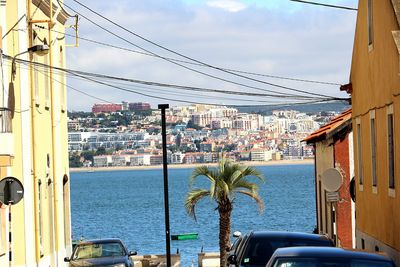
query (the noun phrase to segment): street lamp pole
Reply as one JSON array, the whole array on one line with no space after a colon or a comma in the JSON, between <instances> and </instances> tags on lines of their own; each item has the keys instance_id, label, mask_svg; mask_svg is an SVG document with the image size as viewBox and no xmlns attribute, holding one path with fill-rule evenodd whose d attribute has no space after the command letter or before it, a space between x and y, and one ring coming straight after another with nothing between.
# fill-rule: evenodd
<instances>
[{"instance_id":1,"label":"street lamp pole","mask_svg":"<svg viewBox=\"0 0 400 267\"><path fill-rule=\"evenodd\" d=\"M14 81L16 72L16 61L17 57L22 55L26 53L33 53L39 55L43 55L47 54L49 50L49 46L45 44L43 45L35 45L31 47L27 50L15 55L12 60L11 73L11 81Z\"/></svg>"},{"instance_id":2,"label":"street lamp pole","mask_svg":"<svg viewBox=\"0 0 400 267\"><path fill-rule=\"evenodd\" d=\"M171 267L171 259L170 236L170 232L169 211L169 207L168 184L168 175L167 156L167 152L166 129L166 125L165 110L169 108L169 104L159 104L158 107L161 111L161 117L162 137L163 159L163 163L164 185L164 193L165 215L165 221L166 243L166 253L167 267Z\"/></svg>"}]
</instances>

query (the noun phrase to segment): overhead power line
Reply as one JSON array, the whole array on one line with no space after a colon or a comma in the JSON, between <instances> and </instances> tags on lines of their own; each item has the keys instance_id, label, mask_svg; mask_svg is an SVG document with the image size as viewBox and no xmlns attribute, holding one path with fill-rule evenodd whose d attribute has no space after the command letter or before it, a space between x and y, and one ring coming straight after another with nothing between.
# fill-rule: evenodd
<instances>
[{"instance_id":1,"label":"overhead power line","mask_svg":"<svg viewBox=\"0 0 400 267\"><path fill-rule=\"evenodd\" d=\"M297 0L291 0L289 1L302 3L306 4L322 6L326 7L342 9L356 11L359 9L343 6L334 5L321 3L309 1Z\"/></svg>"},{"instance_id":2,"label":"overhead power line","mask_svg":"<svg viewBox=\"0 0 400 267\"><path fill-rule=\"evenodd\" d=\"M237 95L257 97L266 97L287 99L308 100L346 100L342 98L332 97L321 97L299 96L293 96L289 94L275 95L273 94L255 93L239 91L235 91L197 87L174 84L169 84L150 81L146 81L126 78L112 76L94 73L76 70L68 69L52 66L37 62L31 62L26 60L20 59L16 59L17 63L31 64L45 68L50 68L59 71L68 73L71 75L82 77L91 77L93 78L110 80L127 82L132 83L146 85L159 87L180 89L184 90L197 91L212 93L216 93ZM12 57L8 55L4 55L4 59L5 58L12 61Z\"/></svg>"},{"instance_id":3,"label":"overhead power line","mask_svg":"<svg viewBox=\"0 0 400 267\"><path fill-rule=\"evenodd\" d=\"M221 67L221 69L239 73L263 77L293 81L299 82L319 84L336 86L340 86L343 84L338 83L323 81L296 78L292 77L287 77L276 75L256 73L254 72L225 68ZM84 41L108 47L142 55L154 57L158 57L153 54L132 49L98 41L80 36L77 38L81 41ZM166 57L168 59L177 62L188 64L205 67L204 65L194 62L182 60ZM50 31L61 34L71 37L76 38L76 36L74 35L62 32L52 29ZM46 27L38 25L34 26L43 29L47 29Z\"/></svg>"},{"instance_id":4,"label":"overhead power line","mask_svg":"<svg viewBox=\"0 0 400 267\"><path fill-rule=\"evenodd\" d=\"M53 69L59 70L63 70L67 73L72 73L72 75L80 77L83 79L99 84L116 89L122 91L133 93L152 98L165 100L184 103L193 104L209 104L221 106L235 106L239 107L244 106L244 107L253 106L274 106L297 105L328 102L336 100L346 100L344 99L312 99L304 100L301 102L284 102L265 104L250 105L230 104L225 104L196 101L192 101L158 96L160 95L153 95L149 94L126 88L112 84L100 81L92 77L87 77L82 74L88 74L82 71L81 75L79 71L76 72L64 69L58 68L53 67ZM77 91L88 96L105 102L110 102L108 101L94 96L75 88L71 86L65 85L69 88L75 91ZM39 63L31 62L35 69L49 66ZM25 64L29 64L29 61L21 60L18 59L17 62ZM256 100L252 102L267 102L269 101ZM10 56L5 56L6 59L10 59ZM66 85L57 80L54 80L60 83Z\"/></svg>"},{"instance_id":5,"label":"overhead power line","mask_svg":"<svg viewBox=\"0 0 400 267\"><path fill-rule=\"evenodd\" d=\"M154 42L146 38L141 36L109 19L108 18L76 0L72 0L77 3L86 9L93 13L112 24L137 37L151 44L169 52L189 60L214 69L239 77L256 82L262 83L271 86L287 90L305 94L323 97L333 97L328 95L310 92L303 90L280 85L256 79L240 74L229 71L189 57L165 47ZM146 49L137 45L105 28L92 20L83 15L68 5L64 3L65 7L66 6L96 26L118 38L123 40L140 49L147 52L152 54L171 63L205 76L241 86L253 89L258 90L274 93L281 93L279 92L265 89L248 85L223 78L200 71L186 66L168 59L168 58L161 56Z\"/></svg>"}]
</instances>

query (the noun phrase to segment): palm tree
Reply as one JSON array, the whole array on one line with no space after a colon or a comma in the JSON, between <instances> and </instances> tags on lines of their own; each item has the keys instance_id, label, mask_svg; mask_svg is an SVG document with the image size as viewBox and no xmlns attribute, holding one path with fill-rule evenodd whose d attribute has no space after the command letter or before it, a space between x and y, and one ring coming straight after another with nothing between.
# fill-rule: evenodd
<instances>
[{"instance_id":1,"label":"palm tree","mask_svg":"<svg viewBox=\"0 0 400 267\"><path fill-rule=\"evenodd\" d=\"M244 194L255 200L258 205L260 212L263 210L263 203L258 194L258 185L247 178L254 177L264 183L264 177L259 171L252 167L247 167L236 163L232 163L228 158L222 157L217 168L210 168L206 166L202 166L195 168L190 178L190 186L192 187L196 179L201 176L205 176L210 181L210 189L205 189L193 188L188 194L185 203L185 207L188 214L196 220L195 207L200 200L208 196L216 202L219 215L219 238L220 260L220 266L227 266L226 258L228 249L230 245L231 219L231 215L236 193Z\"/></svg>"}]
</instances>

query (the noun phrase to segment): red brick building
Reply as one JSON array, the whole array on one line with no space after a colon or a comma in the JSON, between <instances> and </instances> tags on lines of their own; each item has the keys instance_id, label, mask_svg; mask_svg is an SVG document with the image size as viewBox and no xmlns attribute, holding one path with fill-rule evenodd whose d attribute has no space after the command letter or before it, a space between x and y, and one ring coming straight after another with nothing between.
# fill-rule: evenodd
<instances>
[{"instance_id":1,"label":"red brick building","mask_svg":"<svg viewBox=\"0 0 400 267\"><path fill-rule=\"evenodd\" d=\"M151 107L149 103L137 102L139 103L129 103L129 110L141 110L139 111L150 110L151 108Z\"/></svg>"},{"instance_id":2,"label":"red brick building","mask_svg":"<svg viewBox=\"0 0 400 267\"><path fill-rule=\"evenodd\" d=\"M315 152L315 180L316 196L317 232L321 234L326 234L336 241L337 246L348 248L355 248L355 206L350 193L350 187L351 181L354 176L353 138L352 131L351 109L344 112L319 129L304 140L309 144L313 144ZM326 180L325 170L334 169L342 178L341 185L339 189L333 192L328 188L329 179Z\"/></svg>"},{"instance_id":3,"label":"red brick building","mask_svg":"<svg viewBox=\"0 0 400 267\"><path fill-rule=\"evenodd\" d=\"M115 112L123 110L122 105L123 104L94 104L92 108L92 112L95 113L108 113Z\"/></svg>"}]
</instances>

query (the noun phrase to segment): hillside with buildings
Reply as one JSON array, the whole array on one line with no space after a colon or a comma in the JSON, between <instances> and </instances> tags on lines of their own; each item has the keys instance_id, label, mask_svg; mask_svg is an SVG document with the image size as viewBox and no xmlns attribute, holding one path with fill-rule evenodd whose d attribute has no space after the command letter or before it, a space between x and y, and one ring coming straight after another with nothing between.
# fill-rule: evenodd
<instances>
[{"instance_id":1,"label":"hillside with buildings","mask_svg":"<svg viewBox=\"0 0 400 267\"><path fill-rule=\"evenodd\" d=\"M168 160L170 164L216 163L221 153L236 161L265 161L287 159L300 159L313 157L313 147L301 141L336 115L338 111L306 113L293 110L273 110L270 115L264 115L249 113L241 113L235 108L220 106L204 105L175 106L167 110L166 119L168 125L167 134ZM146 103L129 103L125 102L121 104L95 104L92 109L92 113L70 113L68 126L69 130L69 146L71 167L141 166L162 164L160 111L151 109L150 105Z\"/></svg>"}]
</instances>

